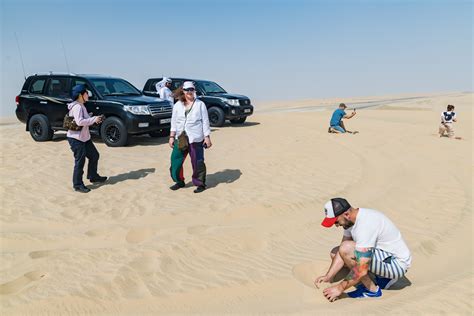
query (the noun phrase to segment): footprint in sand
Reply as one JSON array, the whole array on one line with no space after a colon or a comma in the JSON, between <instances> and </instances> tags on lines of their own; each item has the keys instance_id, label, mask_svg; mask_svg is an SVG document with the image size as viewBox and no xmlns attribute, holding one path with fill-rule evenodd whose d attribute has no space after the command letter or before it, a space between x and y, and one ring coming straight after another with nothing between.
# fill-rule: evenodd
<instances>
[{"instance_id":1,"label":"footprint in sand","mask_svg":"<svg viewBox=\"0 0 474 316\"><path fill-rule=\"evenodd\" d=\"M178 266L176 262L170 257L163 257L162 259L161 257L160 267L161 271L167 274L170 273L172 273L178 271Z\"/></svg>"},{"instance_id":2,"label":"footprint in sand","mask_svg":"<svg viewBox=\"0 0 474 316\"><path fill-rule=\"evenodd\" d=\"M43 273L39 271L33 271L26 273L22 276L14 280L0 285L0 295L5 295L17 293L24 289L29 285L34 282L39 280L45 276L45 273Z\"/></svg>"},{"instance_id":3,"label":"footprint in sand","mask_svg":"<svg viewBox=\"0 0 474 316\"><path fill-rule=\"evenodd\" d=\"M190 234L201 234L207 232L208 228L208 226L204 225L200 225L196 226L192 226L187 228L187 232Z\"/></svg>"},{"instance_id":4,"label":"footprint in sand","mask_svg":"<svg viewBox=\"0 0 474 316\"><path fill-rule=\"evenodd\" d=\"M135 259L129 263L129 266L138 272L148 274L156 272L158 268L159 264L159 263L156 257L144 256Z\"/></svg>"},{"instance_id":5,"label":"footprint in sand","mask_svg":"<svg viewBox=\"0 0 474 316\"><path fill-rule=\"evenodd\" d=\"M151 229L145 228L134 228L130 230L129 231L126 236L126 241L130 243L140 243L148 239L153 236L153 232Z\"/></svg>"},{"instance_id":6,"label":"footprint in sand","mask_svg":"<svg viewBox=\"0 0 474 316\"><path fill-rule=\"evenodd\" d=\"M52 251L33 251L29 253L29 257L33 259L36 259L46 257L51 255L52 253Z\"/></svg>"},{"instance_id":7,"label":"footprint in sand","mask_svg":"<svg viewBox=\"0 0 474 316\"><path fill-rule=\"evenodd\" d=\"M266 248L268 244L265 238L264 238L258 234L251 233L247 233L240 236L239 237L239 245L242 250L247 251L261 251Z\"/></svg>"}]
</instances>

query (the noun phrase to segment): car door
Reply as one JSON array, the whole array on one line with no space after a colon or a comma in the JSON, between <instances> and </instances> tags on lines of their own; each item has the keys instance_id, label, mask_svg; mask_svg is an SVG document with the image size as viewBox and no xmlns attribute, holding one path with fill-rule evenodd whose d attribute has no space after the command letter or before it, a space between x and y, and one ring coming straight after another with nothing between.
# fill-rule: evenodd
<instances>
[{"instance_id":1,"label":"car door","mask_svg":"<svg viewBox=\"0 0 474 316\"><path fill-rule=\"evenodd\" d=\"M49 120L52 127L62 127L64 117L68 111L67 104L73 101L72 100L70 94L70 78L66 77L55 77L57 76L49 78L49 79L45 89L44 98L41 102L43 105Z\"/></svg>"}]
</instances>

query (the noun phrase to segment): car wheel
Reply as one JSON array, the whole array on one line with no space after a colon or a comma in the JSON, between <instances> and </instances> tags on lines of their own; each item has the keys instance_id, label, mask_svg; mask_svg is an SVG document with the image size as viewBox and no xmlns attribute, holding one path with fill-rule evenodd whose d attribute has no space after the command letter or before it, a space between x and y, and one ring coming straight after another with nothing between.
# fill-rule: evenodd
<instances>
[{"instance_id":1,"label":"car wheel","mask_svg":"<svg viewBox=\"0 0 474 316\"><path fill-rule=\"evenodd\" d=\"M222 109L217 107L212 107L208 109L208 113L210 125L214 127L219 127L223 125L225 120L225 118L224 113Z\"/></svg>"},{"instance_id":2,"label":"car wheel","mask_svg":"<svg viewBox=\"0 0 474 316\"><path fill-rule=\"evenodd\" d=\"M118 147L125 146L127 142L128 138L128 134L125 126L121 119L114 117L108 117L101 125L101 137L105 144L110 147Z\"/></svg>"},{"instance_id":3,"label":"car wheel","mask_svg":"<svg viewBox=\"0 0 474 316\"><path fill-rule=\"evenodd\" d=\"M170 129L162 129L160 130L151 132L148 134L152 137L165 137L170 135Z\"/></svg>"},{"instance_id":4,"label":"car wheel","mask_svg":"<svg viewBox=\"0 0 474 316\"><path fill-rule=\"evenodd\" d=\"M229 121L232 123L235 124L243 124L246 120L247 117L241 117L237 119L233 119Z\"/></svg>"},{"instance_id":5,"label":"car wheel","mask_svg":"<svg viewBox=\"0 0 474 316\"><path fill-rule=\"evenodd\" d=\"M30 118L28 127L31 135L34 140L39 142L48 141L53 138L54 132L51 128L48 118L42 114L35 114Z\"/></svg>"}]
</instances>

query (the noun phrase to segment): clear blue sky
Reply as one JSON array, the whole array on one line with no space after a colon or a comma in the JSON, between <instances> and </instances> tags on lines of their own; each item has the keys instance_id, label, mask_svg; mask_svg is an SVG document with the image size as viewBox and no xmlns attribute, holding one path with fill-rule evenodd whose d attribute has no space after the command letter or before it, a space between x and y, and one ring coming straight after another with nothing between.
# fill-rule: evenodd
<instances>
[{"instance_id":1,"label":"clear blue sky","mask_svg":"<svg viewBox=\"0 0 474 316\"><path fill-rule=\"evenodd\" d=\"M147 78L161 75L190 77L217 81L228 91L247 95L255 100L298 99L376 95L419 92L472 91L473 10L471 1L336 1L309 1L299 0L261 1L255 0L203 1L88 0L76 1L62 0L0 0L2 88L0 115L11 116L15 107L14 98L19 92L24 80L18 48L15 39L16 32L22 52L27 75L47 71L67 71L61 40L64 44L70 72L107 74L125 78L141 89Z\"/></svg>"}]
</instances>

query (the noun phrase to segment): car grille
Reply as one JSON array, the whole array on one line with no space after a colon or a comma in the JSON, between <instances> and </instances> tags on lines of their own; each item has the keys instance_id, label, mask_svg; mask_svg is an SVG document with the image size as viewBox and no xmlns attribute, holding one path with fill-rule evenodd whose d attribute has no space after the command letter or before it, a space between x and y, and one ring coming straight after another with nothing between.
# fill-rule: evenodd
<instances>
[{"instance_id":1,"label":"car grille","mask_svg":"<svg viewBox=\"0 0 474 316\"><path fill-rule=\"evenodd\" d=\"M249 99L245 99L243 100L239 100L239 104L242 105L250 105L250 101Z\"/></svg>"},{"instance_id":2,"label":"car grille","mask_svg":"<svg viewBox=\"0 0 474 316\"><path fill-rule=\"evenodd\" d=\"M150 112L152 116L162 116L166 114L172 114L172 108L170 105L158 104L152 104L148 105Z\"/></svg>"}]
</instances>

